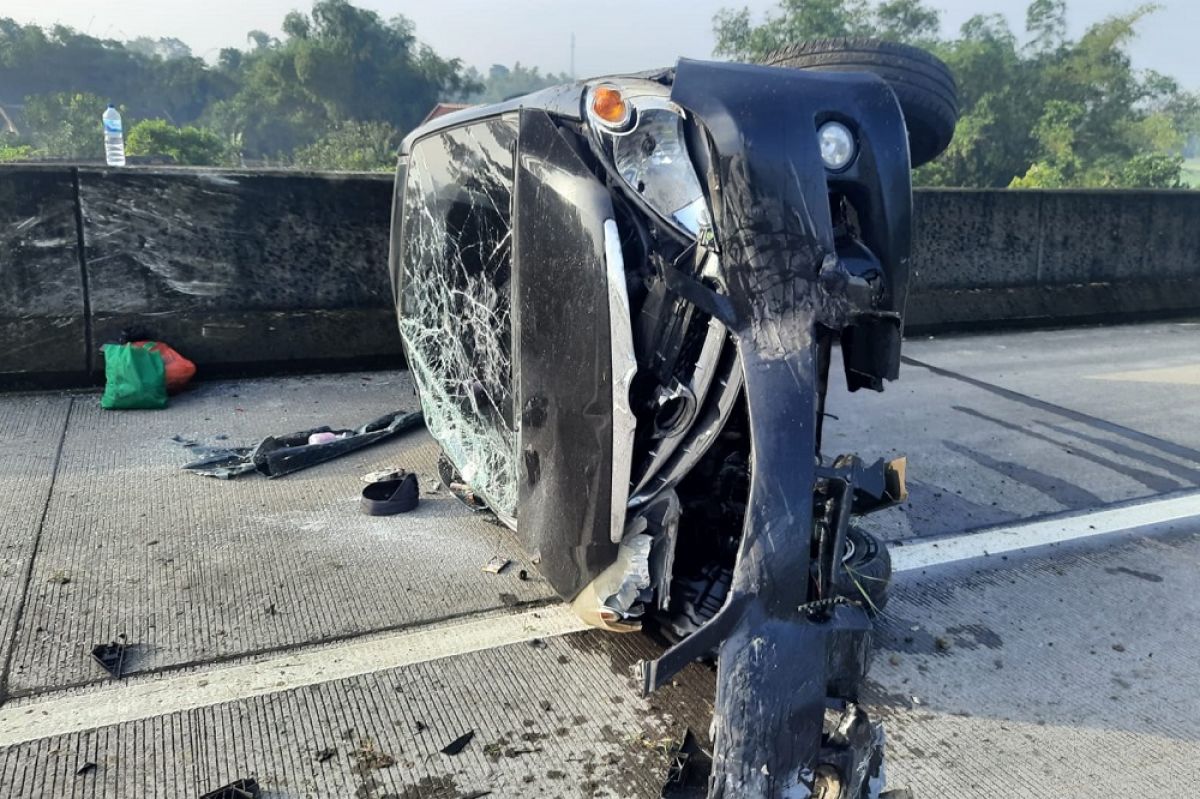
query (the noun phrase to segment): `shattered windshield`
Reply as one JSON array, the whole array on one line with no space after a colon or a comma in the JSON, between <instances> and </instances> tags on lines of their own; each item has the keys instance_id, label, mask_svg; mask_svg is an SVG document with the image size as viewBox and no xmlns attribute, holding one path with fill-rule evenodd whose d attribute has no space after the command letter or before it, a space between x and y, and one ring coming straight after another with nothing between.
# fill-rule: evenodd
<instances>
[{"instance_id":1,"label":"shattered windshield","mask_svg":"<svg viewBox=\"0 0 1200 799\"><path fill-rule=\"evenodd\" d=\"M443 132L419 141L411 151L404 190L403 277L401 284L401 329L410 368L416 380L429 429L468 484L501 516L515 519L517 503L516 431L513 409L510 308L512 236L510 210L517 125L515 116L506 116Z\"/></svg>"}]
</instances>

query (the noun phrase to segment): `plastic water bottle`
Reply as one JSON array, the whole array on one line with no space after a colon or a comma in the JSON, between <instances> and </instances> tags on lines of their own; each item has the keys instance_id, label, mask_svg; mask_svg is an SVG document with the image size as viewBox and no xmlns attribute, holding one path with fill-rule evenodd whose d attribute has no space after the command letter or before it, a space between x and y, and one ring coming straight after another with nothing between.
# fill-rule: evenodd
<instances>
[{"instance_id":1,"label":"plastic water bottle","mask_svg":"<svg viewBox=\"0 0 1200 799\"><path fill-rule=\"evenodd\" d=\"M102 116L104 126L106 159L108 166L120 167L126 164L123 138L122 119L115 106L111 103Z\"/></svg>"}]
</instances>

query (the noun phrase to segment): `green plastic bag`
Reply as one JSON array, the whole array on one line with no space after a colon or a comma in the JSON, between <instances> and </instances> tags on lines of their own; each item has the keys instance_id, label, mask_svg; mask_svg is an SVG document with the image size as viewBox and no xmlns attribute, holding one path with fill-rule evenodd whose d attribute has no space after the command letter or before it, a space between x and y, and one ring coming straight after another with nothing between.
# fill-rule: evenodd
<instances>
[{"instance_id":1,"label":"green plastic bag","mask_svg":"<svg viewBox=\"0 0 1200 799\"><path fill-rule=\"evenodd\" d=\"M139 347L128 344L107 344L103 346L106 382L100 406L105 409L161 409L167 406L167 395L164 363L160 354L151 351L154 342L148 342Z\"/></svg>"}]
</instances>

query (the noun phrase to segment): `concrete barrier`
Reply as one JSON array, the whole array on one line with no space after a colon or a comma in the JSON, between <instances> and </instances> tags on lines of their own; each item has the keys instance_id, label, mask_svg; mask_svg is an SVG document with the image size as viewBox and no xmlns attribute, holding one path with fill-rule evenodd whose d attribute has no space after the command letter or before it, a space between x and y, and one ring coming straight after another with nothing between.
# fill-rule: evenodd
<instances>
[{"instance_id":1,"label":"concrete barrier","mask_svg":"<svg viewBox=\"0 0 1200 799\"><path fill-rule=\"evenodd\" d=\"M230 369L245 365L260 369L300 363L316 367L359 364L398 356L399 341L386 271L391 187L389 176L181 170L80 170L78 178L93 342L115 340L123 330L142 330L171 343L199 364ZM94 372L103 367L93 357L88 366Z\"/></svg>"},{"instance_id":2,"label":"concrete barrier","mask_svg":"<svg viewBox=\"0 0 1200 799\"><path fill-rule=\"evenodd\" d=\"M0 171L0 375L38 375L40 384L73 384L85 379L87 363L88 318L79 249L75 175L67 169L30 167Z\"/></svg>"},{"instance_id":3,"label":"concrete barrier","mask_svg":"<svg viewBox=\"0 0 1200 799\"><path fill-rule=\"evenodd\" d=\"M391 197L391 176L189 169L124 169L0 166L0 386L98 382L103 378L99 346L129 330L141 330L171 343L210 374L399 365L401 358L386 267ZM940 332L1011 325L1066 324L1200 311L1200 191L1066 191L918 190L915 196L914 276L907 315L910 332Z\"/></svg>"},{"instance_id":4,"label":"concrete barrier","mask_svg":"<svg viewBox=\"0 0 1200 799\"><path fill-rule=\"evenodd\" d=\"M1015 325L1058 324L1131 319L1200 311L1200 225L1200 191L1053 190L1047 191L918 190L915 194L914 276L906 321L910 332L951 331Z\"/></svg>"}]
</instances>

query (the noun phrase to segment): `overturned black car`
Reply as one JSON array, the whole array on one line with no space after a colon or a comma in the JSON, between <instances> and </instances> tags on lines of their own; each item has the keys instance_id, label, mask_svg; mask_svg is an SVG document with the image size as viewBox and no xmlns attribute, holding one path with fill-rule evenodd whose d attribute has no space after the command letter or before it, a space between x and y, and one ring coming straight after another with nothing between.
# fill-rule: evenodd
<instances>
[{"instance_id":1,"label":"overturned black car","mask_svg":"<svg viewBox=\"0 0 1200 799\"><path fill-rule=\"evenodd\" d=\"M890 565L885 546L852 524L853 517L904 499L904 461L865 463L853 455L821 456L821 430L830 360L839 351L851 391L896 379L909 270L911 164L930 160L948 144L957 114L954 83L942 62L912 48L860 39L800 44L767 60L776 66L682 61L672 70L581 82L442 117L415 130L404 144L396 182L391 269L403 340L430 431L443 449L445 473L514 530L540 571L585 620L617 632L651 626L674 643L657 661L643 664L644 689L652 692L691 660L716 656L718 678L709 797L879 797L883 788L883 733L856 703L868 663L872 615L885 604Z\"/></svg>"}]
</instances>

